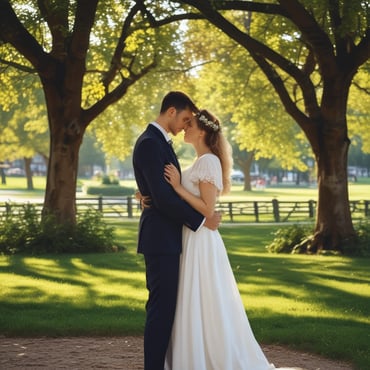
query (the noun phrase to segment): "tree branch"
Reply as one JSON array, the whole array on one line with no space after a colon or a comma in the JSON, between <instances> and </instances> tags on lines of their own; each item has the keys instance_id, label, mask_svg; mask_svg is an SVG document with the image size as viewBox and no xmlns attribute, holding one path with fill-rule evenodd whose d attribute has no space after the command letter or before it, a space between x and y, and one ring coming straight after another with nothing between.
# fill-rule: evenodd
<instances>
[{"instance_id":1,"label":"tree branch","mask_svg":"<svg viewBox=\"0 0 370 370\"><path fill-rule=\"evenodd\" d=\"M355 61L354 66L356 69L370 59L370 28L368 28L364 36L358 45L353 49L352 53L351 58Z\"/></svg>"},{"instance_id":2,"label":"tree branch","mask_svg":"<svg viewBox=\"0 0 370 370\"><path fill-rule=\"evenodd\" d=\"M126 40L130 33L130 27L136 15L141 9L141 5L136 3L130 10L122 26L121 33L111 60L110 67L109 71L107 71L102 80L102 82L107 93L109 89L109 86L113 80L119 70L121 69L122 65L121 61L123 52L125 48L126 44Z\"/></svg>"},{"instance_id":3,"label":"tree branch","mask_svg":"<svg viewBox=\"0 0 370 370\"><path fill-rule=\"evenodd\" d=\"M118 101L126 92L129 87L137 81L143 77L154 68L156 67L156 62L154 61L145 67L141 69L139 73L135 74L130 70L130 78L124 78L120 84L110 92L109 92L101 99L89 108L83 111L82 118L82 123L86 128L93 119L94 119L108 107L112 104Z\"/></svg>"},{"instance_id":4,"label":"tree branch","mask_svg":"<svg viewBox=\"0 0 370 370\"><path fill-rule=\"evenodd\" d=\"M31 63L40 75L47 73L50 65L50 57L36 40L26 29L18 19L9 1L5 0L0 0L0 39L10 44Z\"/></svg>"},{"instance_id":5,"label":"tree branch","mask_svg":"<svg viewBox=\"0 0 370 370\"><path fill-rule=\"evenodd\" d=\"M81 93L85 69L86 57L89 46L90 33L94 22L98 0L78 0L73 31L65 65L65 72L64 87L66 92L65 99L71 100L71 107L81 107Z\"/></svg>"},{"instance_id":6,"label":"tree branch","mask_svg":"<svg viewBox=\"0 0 370 370\"><path fill-rule=\"evenodd\" d=\"M280 15L289 18L289 14L285 12L285 11L280 5L272 3L263 3L251 1L212 1L212 7L217 10L239 10L255 12L267 14ZM172 2L183 3L194 6L196 9L197 7L198 0L191 0L187 1L175 0Z\"/></svg>"},{"instance_id":7,"label":"tree branch","mask_svg":"<svg viewBox=\"0 0 370 370\"><path fill-rule=\"evenodd\" d=\"M11 61L5 60L7 59L0 58L0 64L3 64L7 66L13 67L21 71L31 73L36 73L36 71L35 69L19 63Z\"/></svg>"},{"instance_id":8,"label":"tree branch","mask_svg":"<svg viewBox=\"0 0 370 370\"><path fill-rule=\"evenodd\" d=\"M205 18L202 14L198 13L193 13L191 12L172 15L169 17L158 20L156 20L149 10L145 9L144 15L145 14L146 15L150 25L154 28L156 28L175 22L183 20L194 20L205 19Z\"/></svg>"},{"instance_id":9,"label":"tree branch","mask_svg":"<svg viewBox=\"0 0 370 370\"><path fill-rule=\"evenodd\" d=\"M318 109L318 104L316 98L315 90L313 85L309 78L309 74L305 73L287 59L270 48L252 37L248 34L244 33L221 15L212 5L209 1L205 1L199 2L195 0L185 0L187 4L196 6L212 24L221 29L239 44L249 51L269 79L274 79L276 74L275 70L267 67L269 64L265 61L268 60L279 67L294 79L300 87L306 99L311 102L306 108L309 109L309 114L317 115ZM261 59L267 59L263 61L263 63Z\"/></svg>"},{"instance_id":10,"label":"tree branch","mask_svg":"<svg viewBox=\"0 0 370 370\"><path fill-rule=\"evenodd\" d=\"M355 81L353 81L352 84L359 90L367 94L368 95L370 95L370 89L365 87L363 87L358 83Z\"/></svg>"},{"instance_id":11,"label":"tree branch","mask_svg":"<svg viewBox=\"0 0 370 370\"><path fill-rule=\"evenodd\" d=\"M64 60L66 53L66 46L65 41L68 36L69 29L68 22L68 13L69 1L65 0L60 0L56 3L50 3L49 1L41 0L36 0L41 14L47 23L52 36L52 49L50 54L54 56L57 60Z\"/></svg>"},{"instance_id":12,"label":"tree branch","mask_svg":"<svg viewBox=\"0 0 370 370\"><path fill-rule=\"evenodd\" d=\"M337 73L338 68L335 57L334 48L328 36L321 28L316 21L306 9L296 0L278 0L281 5L289 15L292 21L302 33L305 40L310 46L314 52L318 63L322 72L323 76L328 76Z\"/></svg>"},{"instance_id":13,"label":"tree branch","mask_svg":"<svg viewBox=\"0 0 370 370\"><path fill-rule=\"evenodd\" d=\"M339 56L345 57L347 53L347 43L351 44L351 47L353 47L353 43L347 38L347 40L341 37L339 32L334 32L339 29L342 23L342 20L340 15L339 4L338 0L329 0L328 3L328 7L329 7L328 11L330 15L331 25L332 29L334 30L333 34L335 42L338 57Z\"/></svg>"},{"instance_id":14,"label":"tree branch","mask_svg":"<svg viewBox=\"0 0 370 370\"><path fill-rule=\"evenodd\" d=\"M274 68L260 55L251 52L253 58L269 80L278 94L286 110L298 123L305 122L309 123L308 117L302 112L298 109L295 103L291 98L285 86L284 82Z\"/></svg>"}]
</instances>

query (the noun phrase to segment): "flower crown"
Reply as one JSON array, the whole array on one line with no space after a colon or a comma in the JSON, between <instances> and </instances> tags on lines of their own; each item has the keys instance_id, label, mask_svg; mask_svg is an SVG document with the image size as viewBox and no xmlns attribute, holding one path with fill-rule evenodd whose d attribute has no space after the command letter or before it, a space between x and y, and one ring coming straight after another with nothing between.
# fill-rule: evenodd
<instances>
[{"instance_id":1,"label":"flower crown","mask_svg":"<svg viewBox=\"0 0 370 370\"><path fill-rule=\"evenodd\" d=\"M196 115L200 122L201 121L206 126L212 129L212 130L216 132L221 128L216 123L211 120L210 120L204 115L200 113L196 113L198 114Z\"/></svg>"}]
</instances>

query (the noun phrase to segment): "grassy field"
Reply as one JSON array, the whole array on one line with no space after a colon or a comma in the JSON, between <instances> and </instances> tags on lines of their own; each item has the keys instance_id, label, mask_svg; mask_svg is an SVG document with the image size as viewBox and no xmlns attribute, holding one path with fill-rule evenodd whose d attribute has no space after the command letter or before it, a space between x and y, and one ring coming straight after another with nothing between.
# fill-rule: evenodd
<instances>
[{"instance_id":1,"label":"grassy field","mask_svg":"<svg viewBox=\"0 0 370 370\"><path fill-rule=\"evenodd\" d=\"M251 192L244 192L242 184L233 184L231 192L227 195L222 197L221 201L256 200L263 200L270 199L302 201L311 200L317 200L317 186L306 187L302 186L298 187L293 185L282 185L267 187L264 189L255 189ZM26 179L23 177L7 177L7 185L0 184L0 195L3 193L8 195L12 198L17 196L30 198L43 196L46 183L45 177L33 177L34 187L34 191L26 191ZM349 196L350 200L370 200L370 178L361 178L355 183L349 182ZM136 185L134 180L122 180L119 184L135 189ZM80 179L78 184L91 183L92 180Z\"/></svg>"},{"instance_id":2,"label":"grassy field","mask_svg":"<svg viewBox=\"0 0 370 370\"><path fill-rule=\"evenodd\" d=\"M230 261L253 329L258 340L262 343L277 343L324 355L331 358L348 360L354 363L357 369L367 370L370 362L370 285L369 260L336 256L275 255L267 253L265 247L272 239L275 227L270 225L255 226L227 225L220 230L229 254ZM142 256L136 254L137 222L126 221L115 224L117 242L126 246L126 252L113 254L54 255L34 256L0 256L0 334L8 336L48 336L113 335L142 334L145 314L144 307L147 296Z\"/></svg>"},{"instance_id":3,"label":"grassy field","mask_svg":"<svg viewBox=\"0 0 370 370\"><path fill-rule=\"evenodd\" d=\"M331 358L348 360L355 364L357 369L368 370L370 361L370 283L369 260L336 256L277 255L266 252L265 246L272 240L276 225L250 225L224 224L220 230L228 250L230 260L246 310L257 339L262 343L275 343L321 354ZM115 223L117 243L127 246L125 252L114 254L55 255L31 256L0 256L0 334L8 336L50 336L142 334L145 315L144 308L147 296L143 260L136 253L137 221L121 221ZM317 188L282 186L244 192L241 185L234 185L231 193L222 200L260 200L276 198L280 200L317 200ZM41 199L44 193L45 179L35 177L34 181L35 191L25 192L25 178L8 178L6 186L0 184L0 196L12 199ZM349 184L350 200L370 199L370 179L361 179L358 183ZM134 181L124 181L121 185L135 187Z\"/></svg>"}]
</instances>

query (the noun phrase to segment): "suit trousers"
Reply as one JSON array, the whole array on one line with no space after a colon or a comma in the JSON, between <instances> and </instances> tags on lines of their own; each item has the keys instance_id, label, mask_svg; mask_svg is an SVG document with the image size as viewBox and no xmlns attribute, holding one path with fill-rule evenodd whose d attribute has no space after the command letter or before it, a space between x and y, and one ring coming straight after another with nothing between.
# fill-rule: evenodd
<instances>
[{"instance_id":1,"label":"suit trousers","mask_svg":"<svg viewBox=\"0 0 370 370\"><path fill-rule=\"evenodd\" d=\"M149 294L148 300L146 304L146 319L144 335L144 370L163 370L166 353L170 339L176 306L179 275L179 254L169 255L144 255L146 267L146 281Z\"/></svg>"}]
</instances>

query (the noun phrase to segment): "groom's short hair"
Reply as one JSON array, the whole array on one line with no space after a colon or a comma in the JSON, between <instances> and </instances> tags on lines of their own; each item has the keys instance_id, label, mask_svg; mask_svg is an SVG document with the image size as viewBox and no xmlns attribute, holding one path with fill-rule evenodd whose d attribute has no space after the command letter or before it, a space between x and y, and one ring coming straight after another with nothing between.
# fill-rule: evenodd
<instances>
[{"instance_id":1,"label":"groom's short hair","mask_svg":"<svg viewBox=\"0 0 370 370\"><path fill-rule=\"evenodd\" d=\"M184 93L179 91L171 91L163 98L161 106L160 113L164 113L165 112L171 107L175 107L176 111L181 111L186 109L190 109L190 110L195 113L199 110L198 109L195 104L191 99L191 98Z\"/></svg>"}]
</instances>

